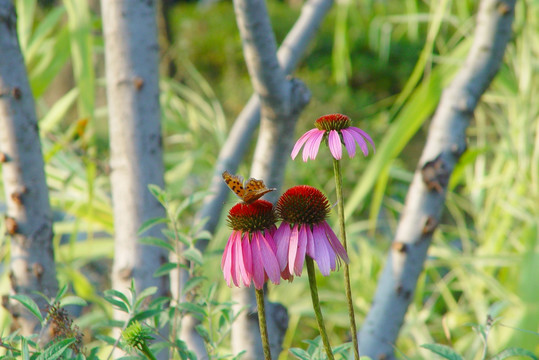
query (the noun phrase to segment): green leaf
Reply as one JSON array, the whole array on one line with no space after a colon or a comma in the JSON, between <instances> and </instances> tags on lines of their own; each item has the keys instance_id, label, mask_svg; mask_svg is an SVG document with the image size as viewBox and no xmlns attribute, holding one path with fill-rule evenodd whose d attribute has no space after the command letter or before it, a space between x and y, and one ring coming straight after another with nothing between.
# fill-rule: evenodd
<instances>
[{"instance_id":1,"label":"green leaf","mask_svg":"<svg viewBox=\"0 0 539 360\"><path fill-rule=\"evenodd\" d=\"M166 275L171 271L177 268L178 264L177 263L167 262L159 267L154 273L153 275L154 277L158 277Z\"/></svg>"},{"instance_id":2,"label":"green leaf","mask_svg":"<svg viewBox=\"0 0 539 360\"><path fill-rule=\"evenodd\" d=\"M24 360L28 360L30 356L28 342L26 338L25 337L21 337L21 351L22 359Z\"/></svg>"},{"instance_id":3,"label":"green leaf","mask_svg":"<svg viewBox=\"0 0 539 360\"><path fill-rule=\"evenodd\" d=\"M39 123L40 132L45 133L49 132L59 124L73 105L79 94L77 88L74 88L64 95L62 98L55 102L53 106L41 120Z\"/></svg>"},{"instance_id":4,"label":"green leaf","mask_svg":"<svg viewBox=\"0 0 539 360\"><path fill-rule=\"evenodd\" d=\"M524 356L534 360L538 360L538 357L528 350L520 348L507 348L491 358L491 360L502 360L510 357L517 356Z\"/></svg>"},{"instance_id":5,"label":"green leaf","mask_svg":"<svg viewBox=\"0 0 539 360\"><path fill-rule=\"evenodd\" d=\"M153 317L160 314L163 310L159 309L149 309L151 310L146 310L138 312L132 319L132 321L142 321L149 318Z\"/></svg>"},{"instance_id":6,"label":"green leaf","mask_svg":"<svg viewBox=\"0 0 539 360\"><path fill-rule=\"evenodd\" d=\"M211 340L209 334L209 333L205 327L204 329L204 326L200 324L199 324L195 326L195 328L199 335L209 343Z\"/></svg>"},{"instance_id":7,"label":"green leaf","mask_svg":"<svg viewBox=\"0 0 539 360\"><path fill-rule=\"evenodd\" d=\"M188 302L183 302L177 305L177 306L179 310L182 310L190 313L194 315L199 314L204 315L202 316L207 316L206 309L196 304Z\"/></svg>"},{"instance_id":8,"label":"green leaf","mask_svg":"<svg viewBox=\"0 0 539 360\"><path fill-rule=\"evenodd\" d=\"M461 356L452 349L447 346L439 344L424 344L420 346L422 347L429 350L434 353L441 356L446 359L451 360L463 360Z\"/></svg>"},{"instance_id":9,"label":"green leaf","mask_svg":"<svg viewBox=\"0 0 539 360\"><path fill-rule=\"evenodd\" d=\"M145 289L137 296L137 299L135 303L135 309L137 309L144 300L148 297L154 295L157 291L157 287L153 286Z\"/></svg>"},{"instance_id":10,"label":"green leaf","mask_svg":"<svg viewBox=\"0 0 539 360\"><path fill-rule=\"evenodd\" d=\"M162 223L166 223L168 220L165 218L156 217L158 218L154 218L146 220L140 227L137 234L140 235L142 234L154 226Z\"/></svg>"},{"instance_id":11,"label":"green leaf","mask_svg":"<svg viewBox=\"0 0 539 360\"><path fill-rule=\"evenodd\" d=\"M19 294L15 295L11 295L10 298L11 298L18 301L35 316L39 319L40 322L43 322L43 318L40 311L38 306L34 301L34 300L27 296L22 294Z\"/></svg>"},{"instance_id":12,"label":"green leaf","mask_svg":"<svg viewBox=\"0 0 539 360\"><path fill-rule=\"evenodd\" d=\"M201 276L196 276L198 277L193 277L188 280L183 287L183 292L186 293L188 292L199 285L200 284L208 278Z\"/></svg>"},{"instance_id":13,"label":"green leaf","mask_svg":"<svg viewBox=\"0 0 539 360\"><path fill-rule=\"evenodd\" d=\"M175 212L174 219L178 220L183 211L191 205L202 200L212 192L206 191L200 191L202 192L197 192L193 194L184 200L178 207Z\"/></svg>"},{"instance_id":14,"label":"green leaf","mask_svg":"<svg viewBox=\"0 0 539 360\"><path fill-rule=\"evenodd\" d=\"M149 184L148 187L149 190L156 199L165 207L166 207L166 192L157 185L153 184Z\"/></svg>"},{"instance_id":15,"label":"green leaf","mask_svg":"<svg viewBox=\"0 0 539 360\"><path fill-rule=\"evenodd\" d=\"M59 358L69 347L72 344L77 340L73 338L68 338L70 339L65 339L56 343L54 343L44 351L40 355L36 360L55 360Z\"/></svg>"},{"instance_id":16,"label":"green leaf","mask_svg":"<svg viewBox=\"0 0 539 360\"><path fill-rule=\"evenodd\" d=\"M126 298L124 294L118 291L113 289L109 289L104 292L104 299L121 310L127 313L129 313L129 308L130 308L128 299ZM119 297L122 300L118 300Z\"/></svg>"},{"instance_id":17,"label":"green leaf","mask_svg":"<svg viewBox=\"0 0 539 360\"><path fill-rule=\"evenodd\" d=\"M60 300L60 306L63 307L68 305L72 305L87 306L88 304L85 300L77 296L67 296Z\"/></svg>"},{"instance_id":18,"label":"green leaf","mask_svg":"<svg viewBox=\"0 0 539 360\"><path fill-rule=\"evenodd\" d=\"M202 265L203 264L203 260L202 253L197 249L193 247L190 248L185 250L182 254L187 260L194 262L198 265Z\"/></svg>"},{"instance_id":19,"label":"green leaf","mask_svg":"<svg viewBox=\"0 0 539 360\"><path fill-rule=\"evenodd\" d=\"M304 350L300 348L292 348L289 350L292 354L292 355L299 359L304 360L310 360L310 355Z\"/></svg>"},{"instance_id":20,"label":"green leaf","mask_svg":"<svg viewBox=\"0 0 539 360\"><path fill-rule=\"evenodd\" d=\"M160 247L170 252L175 252L175 250L173 246L168 242L160 238L148 236L147 237L143 237L138 240L141 244L155 246Z\"/></svg>"}]
</instances>

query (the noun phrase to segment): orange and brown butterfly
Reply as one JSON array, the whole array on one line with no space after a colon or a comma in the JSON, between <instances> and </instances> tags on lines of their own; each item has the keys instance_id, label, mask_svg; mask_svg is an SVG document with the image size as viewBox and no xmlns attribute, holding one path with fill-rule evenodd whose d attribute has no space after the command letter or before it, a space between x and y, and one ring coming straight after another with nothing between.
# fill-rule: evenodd
<instances>
[{"instance_id":1,"label":"orange and brown butterfly","mask_svg":"<svg viewBox=\"0 0 539 360\"><path fill-rule=\"evenodd\" d=\"M263 181L251 178L245 183L242 177L230 174L227 170L222 175L223 178L228 187L246 204L250 204L257 200L264 195L269 192L276 190L275 188L267 188Z\"/></svg>"}]
</instances>

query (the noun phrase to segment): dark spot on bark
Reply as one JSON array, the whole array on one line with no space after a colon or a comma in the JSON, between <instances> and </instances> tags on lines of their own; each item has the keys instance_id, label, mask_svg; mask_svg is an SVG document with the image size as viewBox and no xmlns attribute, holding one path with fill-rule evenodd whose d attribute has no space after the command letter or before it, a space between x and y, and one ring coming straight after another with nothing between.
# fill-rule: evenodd
<instances>
[{"instance_id":1,"label":"dark spot on bark","mask_svg":"<svg viewBox=\"0 0 539 360\"><path fill-rule=\"evenodd\" d=\"M377 357L378 360L386 360L388 359L388 355L384 353L380 354Z\"/></svg>"},{"instance_id":2,"label":"dark spot on bark","mask_svg":"<svg viewBox=\"0 0 539 360\"><path fill-rule=\"evenodd\" d=\"M451 150L452 154L456 156L458 158L465 152L467 148L466 144L462 145L464 146L460 146L457 144L452 144L451 146Z\"/></svg>"},{"instance_id":3,"label":"dark spot on bark","mask_svg":"<svg viewBox=\"0 0 539 360\"><path fill-rule=\"evenodd\" d=\"M6 293L5 295L2 295L1 299L1 303L2 307L3 307L7 309L8 309L9 297Z\"/></svg>"},{"instance_id":4,"label":"dark spot on bark","mask_svg":"<svg viewBox=\"0 0 539 360\"><path fill-rule=\"evenodd\" d=\"M422 234L425 235L433 233L439 223L438 223L437 219L432 216L428 216L426 220L422 230Z\"/></svg>"},{"instance_id":5,"label":"dark spot on bark","mask_svg":"<svg viewBox=\"0 0 539 360\"><path fill-rule=\"evenodd\" d=\"M404 243L399 241L395 241L391 246L394 251L397 251L401 253L406 253L408 249L407 244Z\"/></svg>"},{"instance_id":6,"label":"dark spot on bark","mask_svg":"<svg viewBox=\"0 0 539 360\"><path fill-rule=\"evenodd\" d=\"M22 96L22 92L19 87L14 87L12 90L12 96L17 100L19 100Z\"/></svg>"},{"instance_id":7,"label":"dark spot on bark","mask_svg":"<svg viewBox=\"0 0 539 360\"><path fill-rule=\"evenodd\" d=\"M434 190L439 193L443 193L445 187L447 186L449 178L449 172L440 154L433 160L429 161L425 163L421 170L423 180L429 191Z\"/></svg>"},{"instance_id":8,"label":"dark spot on bark","mask_svg":"<svg viewBox=\"0 0 539 360\"><path fill-rule=\"evenodd\" d=\"M120 270L119 273L120 278L124 280L128 279L132 277L133 272L132 268L124 268Z\"/></svg>"},{"instance_id":9,"label":"dark spot on bark","mask_svg":"<svg viewBox=\"0 0 539 360\"><path fill-rule=\"evenodd\" d=\"M11 217L6 216L5 221L6 229L8 234L12 235L16 233L18 229L18 225L15 219Z\"/></svg>"},{"instance_id":10,"label":"dark spot on bark","mask_svg":"<svg viewBox=\"0 0 539 360\"><path fill-rule=\"evenodd\" d=\"M38 263L34 263L32 266L32 271L35 277L40 281L44 272L44 268L42 264Z\"/></svg>"},{"instance_id":11,"label":"dark spot on bark","mask_svg":"<svg viewBox=\"0 0 539 360\"><path fill-rule=\"evenodd\" d=\"M395 290L397 295L400 295L401 294L403 289L402 285L398 285Z\"/></svg>"},{"instance_id":12,"label":"dark spot on bark","mask_svg":"<svg viewBox=\"0 0 539 360\"><path fill-rule=\"evenodd\" d=\"M511 8L509 5L502 1L501 1L498 3L497 10L499 14L504 16L510 13L512 9Z\"/></svg>"},{"instance_id":13,"label":"dark spot on bark","mask_svg":"<svg viewBox=\"0 0 539 360\"><path fill-rule=\"evenodd\" d=\"M133 82L134 86L137 91L141 90L144 84L144 80L140 77L135 77L133 80Z\"/></svg>"},{"instance_id":14,"label":"dark spot on bark","mask_svg":"<svg viewBox=\"0 0 539 360\"><path fill-rule=\"evenodd\" d=\"M21 206L23 205L22 194L22 192L13 192L10 196L12 200L16 205Z\"/></svg>"}]
</instances>

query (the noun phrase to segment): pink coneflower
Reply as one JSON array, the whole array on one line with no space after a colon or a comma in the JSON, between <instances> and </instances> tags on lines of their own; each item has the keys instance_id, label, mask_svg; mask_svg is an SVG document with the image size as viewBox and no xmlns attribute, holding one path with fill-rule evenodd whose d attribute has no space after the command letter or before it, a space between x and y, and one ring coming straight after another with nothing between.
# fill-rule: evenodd
<instances>
[{"instance_id":1,"label":"pink coneflower","mask_svg":"<svg viewBox=\"0 0 539 360\"><path fill-rule=\"evenodd\" d=\"M264 200L257 200L251 204L239 203L229 210L228 222L233 231L226 245L222 259L221 266L225 279L229 287L233 284L238 287L242 285L248 287L252 280L256 289L261 289L268 278L274 283L278 284L281 276L276 255L276 245L272 235L276 230L275 224L276 220L272 204Z\"/></svg>"},{"instance_id":2,"label":"pink coneflower","mask_svg":"<svg viewBox=\"0 0 539 360\"><path fill-rule=\"evenodd\" d=\"M276 208L277 215L282 219L282 223L274 235L277 246L277 257L281 271L288 269L290 274L301 275L306 254L317 263L321 273L325 276L329 275L330 270L335 270L340 258L348 263L348 257L346 251L329 225L326 220L330 208L327 198L316 188L305 185L299 185L291 188L282 195L277 203Z\"/></svg>"},{"instance_id":3,"label":"pink coneflower","mask_svg":"<svg viewBox=\"0 0 539 360\"><path fill-rule=\"evenodd\" d=\"M342 157L342 148L341 143L344 143L350 158L354 157L356 152L356 142L366 157L369 152L366 140L371 144L374 151L375 149L374 142L367 133L359 128L351 126L351 121L348 116L341 114L330 114L318 118L315 123L316 128L310 130L301 136L294 146L291 156L294 160L303 145L303 161L306 162L309 158L313 160L316 158L322 140L326 138L331 153L335 159L340 160Z\"/></svg>"}]
</instances>

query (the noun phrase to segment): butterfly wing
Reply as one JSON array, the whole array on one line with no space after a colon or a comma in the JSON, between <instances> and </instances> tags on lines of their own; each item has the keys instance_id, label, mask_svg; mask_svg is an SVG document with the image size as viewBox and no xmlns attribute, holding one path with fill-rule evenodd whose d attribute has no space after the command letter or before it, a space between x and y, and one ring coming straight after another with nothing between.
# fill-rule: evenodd
<instances>
[{"instance_id":1,"label":"butterfly wing","mask_svg":"<svg viewBox=\"0 0 539 360\"><path fill-rule=\"evenodd\" d=\"M240 198L245 201L244 199L245 191L243 184L243 178L240 176L233 175L225 171L222 175L223 178L228 187Z\"/></svg>"},{"instance_id":2,"label":"butterfly wing","mask_svg":"<svg viewBox=\"0 0 539 360\"><path fill-rule=\"evenodd\" d=\"M243 200L245 203L250 204L257 200L264 195L269 192L276 190L275 188L267 188L263 181L252 178L250 178L247 182L244 193Z\"/></svg>"}]
</instances>

